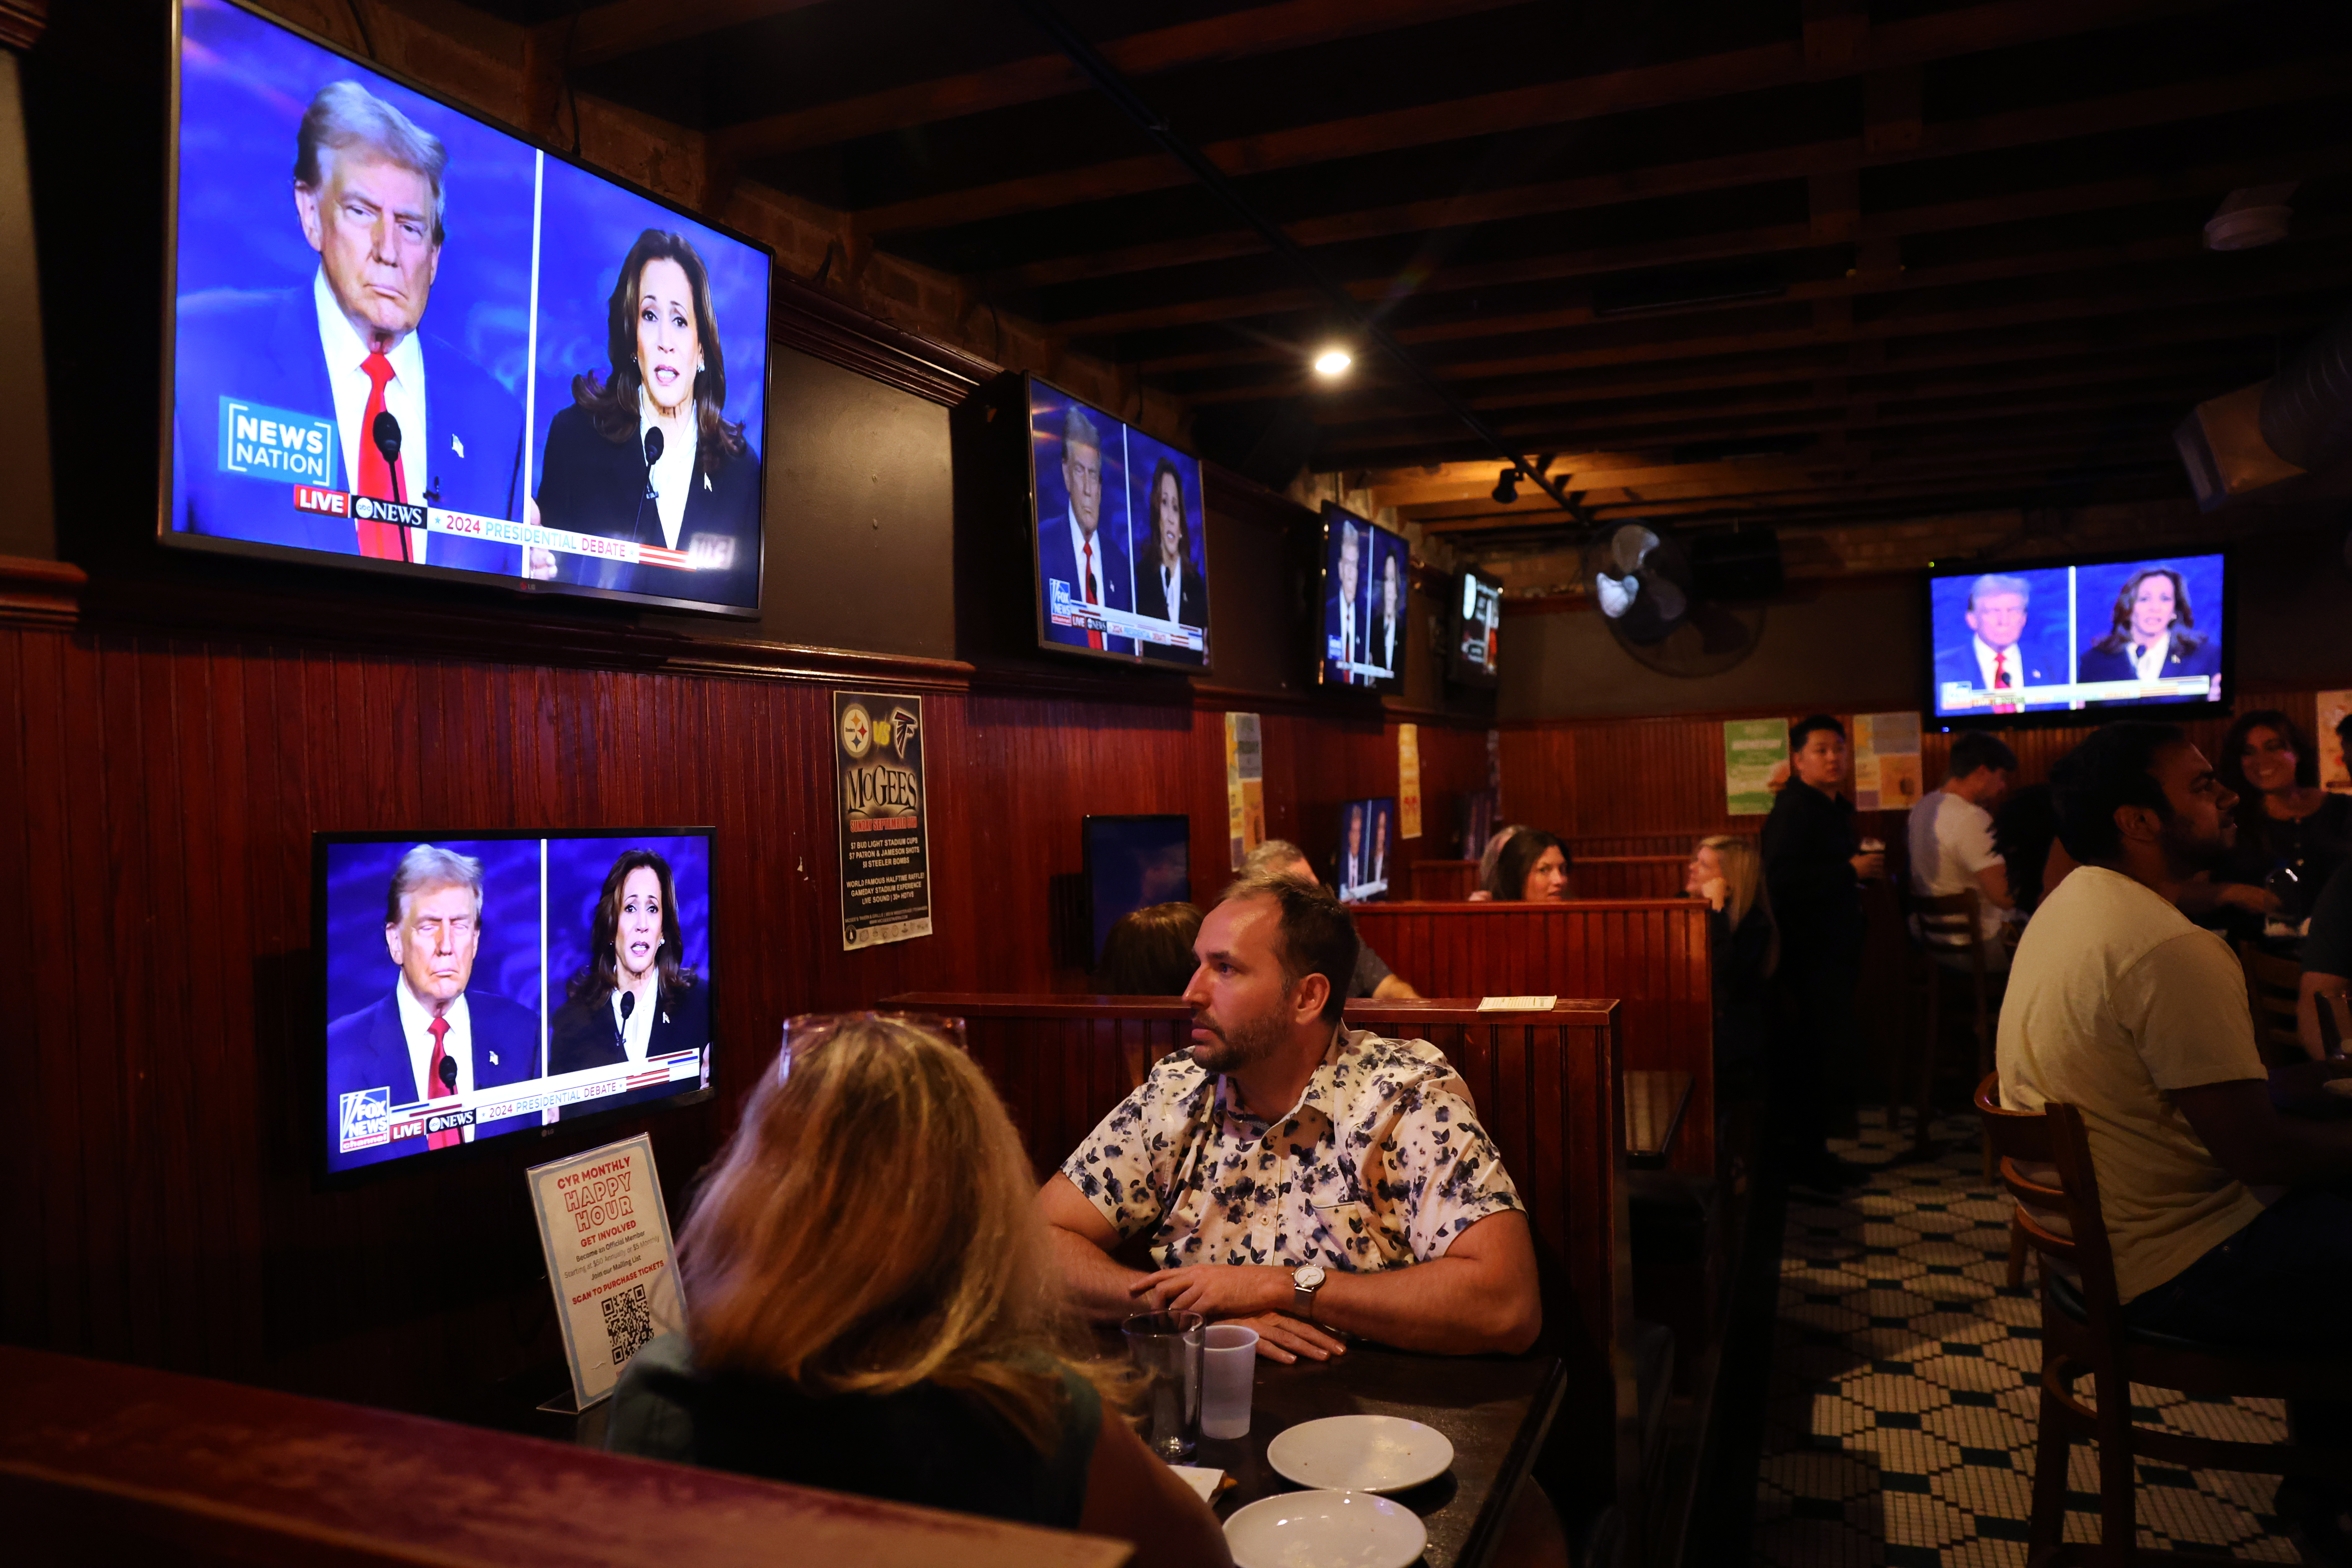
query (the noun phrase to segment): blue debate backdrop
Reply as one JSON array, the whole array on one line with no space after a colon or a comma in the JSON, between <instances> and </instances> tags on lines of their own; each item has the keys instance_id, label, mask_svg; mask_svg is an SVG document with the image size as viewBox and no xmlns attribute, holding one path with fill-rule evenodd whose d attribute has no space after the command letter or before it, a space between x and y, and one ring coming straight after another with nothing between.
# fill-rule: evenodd
<instances>
[{"instance_id":1,"label":"blue debate backdrop","mask_svg":"<svg viewBox=\"0 0 2352 1568\"><path fill-rule=\"evenodd\" d=\"M616 858L626 849L642 848L660 855L670 867L682 939L681 963L707 984L709 981L709 841L699 837L633 837L551 839L548 844L547 885L551 925L548 937L548 993L550 1011L563 1005L571 980L586 967L597 904L605 879Z\"/></svg>"},{"instance_id":2,"label":"blue debate backdrop","mask_svg":"<svg viewBox=\"0 0 2352 1568\"><path fill-rule=\"evenodd\" d=\"M426 460L407 442L408 499L520 524L539 488L551 419L572 402L575 375L610 376L608 308L623 258L646 228L683 234L705 263L728 384L723 416L740 425L755 467L764 458L770 258L764 251L530 146L226 0L184 0L177 147L172 485L166 539L221 538L326 559L359 556L364 545L347 513L297 507L293 483L356 490L355 459L330 399L310 292L321 263L303 234L292 184L299 122L320 89L354 81L444 143L444 240L416 336L423 347ZM741 611L756 609L757 572L747 568L725 579L663 570L616 580L566 570L550 587L608 590ZM425 544L425 565L509 576L524 568L516 545L436 532ZM226 454L229 405L262 422L261 446L287 445L295 461L262 464ZM289 432L314 442L332 430L333 452L305 465ZM747 526L757 534L756 467ZM574 531L618 537L600 521ZM504 462L519 434L520 463Z\"/></svg>"}]
</instances>

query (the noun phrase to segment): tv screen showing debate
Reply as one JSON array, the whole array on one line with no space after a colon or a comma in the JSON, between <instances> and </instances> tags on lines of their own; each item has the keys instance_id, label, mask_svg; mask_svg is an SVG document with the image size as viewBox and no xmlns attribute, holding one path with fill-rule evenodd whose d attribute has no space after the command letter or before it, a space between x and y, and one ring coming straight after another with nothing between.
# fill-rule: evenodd
<instances>
[{"instance_id":1,"label":"tv screen showing debate","mask_svg":"<svg viewBox=\"0 0 2352 1568\"><path fill-rule=\"evenodd\" d=\"M1927 612L1933 638L1930 710L1939 720L2026 721L2036 715L2126 708L2219 709L2230 664L2225 556L2212 552L1934 572L1927 580Z\"/></svg>"},{"instance_id":2,"label":"tv screen showing debate","mask_svg":"<svg viewBox=\"0 0 2352 1568\"><path fill-rule=\"evenodd\" d=\"M1395 797L1369 797L1344 802L1340 811L1339 841L1332 884L1336 896L1346 903L1386 899L1390 889L1392 856L1396 842L1397 807Z\"/></svg>"},{"instance_id":3,"label":"tv screen showing debate","mask_svg":"<svg viewBox=\"0 0 2352 1568\"><path fill-rule=\"evenodd\" d=\"M1404 537L1326 501L1323 508L1325 532L1318 671L1320 683L1389 691L1400 688L1407 638L1411 551Z\"/></svg>"},{"instance_id":4,"label":"tv screen showing debate","mask_svg":"<svg viewBox=\"0 0 2352 1568\"><path fill-rule=\"evenodd\" d=\"M520 141L229 0L181 0L163 538L170 544L751 616L760 602L770 253Z\"/></svg>"},{"instance_id":5,"label":"tv screen showing debate","mask_svg":"<svg viewBox=\"0 0 2352 1568\"><path fill-rule=\"evenodd\" d=\"M1149 662L1202 670L1210 667L1208 582L1202 470L1200 461L1035 378L1027 379L1027 397L1039 645L1043 647L1135 663Z\"/></svg>"},{"instance_id":6,"label":"tv screen showing debate","mask_svg":"<svg viewBox=\"0 0 2352 1568\"><path fill-rule=\"evenodd\" d=\"M709 1088L712 1017L710 829L670 828L547 836L509 834L319 834L314 840L314 936L323 1013L320 1040L327 1173L408 1160L619 1108L680 1100Z\"/></svg>"},{"instance_id":7,"label":"tv screen showing debate","mask_svg":"<svg viewBox=\"0 0 2352 1568\"><path fill-rule=\"evenodd\" d=\"M1455 577L1451 618L1454 633L1448 672L1456 682L1491 687L1496 682L1501 588L1499 580L1476 570L1465 570Z\"/></svg>"}]
</instances>

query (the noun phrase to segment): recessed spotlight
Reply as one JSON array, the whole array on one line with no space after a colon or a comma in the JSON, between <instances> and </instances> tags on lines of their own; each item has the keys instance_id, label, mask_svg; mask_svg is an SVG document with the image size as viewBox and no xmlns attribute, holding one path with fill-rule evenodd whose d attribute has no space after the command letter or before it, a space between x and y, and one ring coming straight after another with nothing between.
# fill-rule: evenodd
<instances>
[{"instance_id":1,"label":"recessed spotlight","mask_svg":"<svg viewBox=\"0 0 2352 1568\"><path fill-rule=\"evenodd\" d=\"M1319 374L1328 377L1335 377L1346 372L1352 365L1352 356L1344 350L1334 347L1324 351L1313 361L1313 367Z\"/></svg>"}]
</instances>

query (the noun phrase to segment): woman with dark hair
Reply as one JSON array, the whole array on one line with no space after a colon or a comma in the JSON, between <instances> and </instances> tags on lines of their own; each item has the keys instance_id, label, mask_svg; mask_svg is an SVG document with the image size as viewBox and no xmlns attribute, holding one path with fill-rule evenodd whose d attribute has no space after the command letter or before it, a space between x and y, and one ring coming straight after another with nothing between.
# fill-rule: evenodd
<instances>
[{"instance_id":1,"label":"woman with dark hair","mask_svg":"<svg viewBox=\"0 0 2352 1568\"><path fill-rule=\"evenodd\" d=\"M2330 795L2318 787L2319 753L2295 723L2281 710L2266 709L2245 712L2231 725L2215 766L2222 784L2238 796L2236 845L2214 880L2225 884L2221 900L2246 913L2273 912L2292 922L2306 917L2326 882L2352 853L2352 797ZM2293 887L2273 887L2271 879L2282 867L2294 876ZM2273 911L2259 893L2265 889L2279 893L2284 907Z\"/></svg>"},{"instance_id":2,"label":"woman with dark hair","mask_svg":"<svg viewBox=\"0 0 2352 1568\"><path fill-rule=\"evenodd\" d=\"M1111 995L1176 996L1184 993L1200 963L1192 948L1203 919L1201 910L1188 902L1166 902L1134 910L1117 921L1106 935L1096 982L1097 994Z\"/></svg>"},{"instance_id":3,"label":"woman with dark hair","mask_svg":"<svg viewBox=\"0 0 2352 1568\"><path fill-rule=\"evenodd\" d=\"M1573 864L1560 838L1534 828L1521 828L1506 843L1495 859L1494 868L1484 889L1494 901L1565 901L1569 895L1569 876Z\"/></svg>"},{"instance_id":4,"label":"woman with dark hair","mask_svg":"<svg viewBox=\"0 0 2352 1568\"><path fill-rule=\"evenodd\" d=\"M610 377L574 376L572 402L550 424L537 504L539 521L546 527L682 552L686 568L534 552L537 569L529 573L633 593L755 606L759 589L760 464L740 425L725 420L726 374L708 271L692 244L680 235L647 228L637 237L620 268L606 311Z\"/></svg>"},{"instance_id":5,"label":"woman with dark hair","mask_svg":"<svg viewBox=\"0 0 2352 1568\"><path fill-rule=\"evenodd\" d=\"M2220 642L2195 631L2195 615L2184 577L2169 565L2137 568L2124 581L2113 609L2110 630L2083 652L2076 666L2078 681L2124 681L2220 675ZM2093 708L2179 700L2170 698L2120 698L2092 702Z\"/></svg>"},{"instance_id":6,"label":"woman with dark hair","mask_svg":"<svg viewBox=\"0 0 2352 1568\"><path fill-rule=\"evenodd\" d=\"M682 939L671 870L664 857L650 850L631 847L618 856L605 877L592 922L586 962L569 983L567 998L550 1020L549 1071L551 1075L647 1060L688 1050L704 1050L709 1043L708 989L682 961ZM675 1092L666 1082L627 1095L601 1098L578 1109L582 1114Z\"/></svg>"},{"instance_id":7,"label":"woman with dark hair","mask_svg":"<svg viewBox=\"0 0 2352 1568\"><path fill-rule=\"evenodd\" d=\"M1136 593L1138 614L1206 631L1207 596L1205 583L1193 564L1181 477L1175 463L1162 456L1154 466L1148 489L1149 504L1142 514L1149 532L1134 558L1149 569L1139 572ZM1204 663L1201 651L1145 642L1139 644L1144 658L1196 665Z\"/></svg>"}]
</instances>

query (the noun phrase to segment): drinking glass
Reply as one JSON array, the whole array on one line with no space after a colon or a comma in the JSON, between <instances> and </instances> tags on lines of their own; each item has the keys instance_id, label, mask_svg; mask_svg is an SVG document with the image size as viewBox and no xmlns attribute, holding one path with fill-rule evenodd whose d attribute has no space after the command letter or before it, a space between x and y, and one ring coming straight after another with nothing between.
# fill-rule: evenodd
<instances>
[{"instance_id":1,"label":"drinking glass","mask_svg":"<svg viewBox=\"0 0 2352 1568\"><path fill-rule=\"evenodd\" d=\"M1204 1331L1202 1433L1208 1437L1221 1439L1244 1437L1249 1434L1258 1332L1244 1325L1220 1324Z\"/></svg>"},{"instance_id":2,"label":"drinking glass","mask_svg":"<svg viewBox=\"0 0 2352 1568\"><path fill-rule=\"evenodd\" d=\"M1145 1377L1147 1386L1142 1436L1147 1447L1164 1459L1174 1460L1191 1457L1200 1437L1205 1320L1201 1313L1187 1311L1139 1313L1125 1320L1123 1330L1131 1361Z\"/></svg>"}]
</instances>

